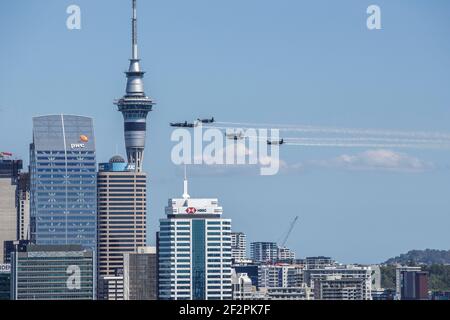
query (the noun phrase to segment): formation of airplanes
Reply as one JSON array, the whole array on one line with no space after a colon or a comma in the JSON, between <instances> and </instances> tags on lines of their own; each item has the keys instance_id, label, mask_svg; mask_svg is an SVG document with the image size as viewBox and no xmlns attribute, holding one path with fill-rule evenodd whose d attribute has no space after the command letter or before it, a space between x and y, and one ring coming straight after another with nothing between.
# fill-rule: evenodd
<instances>
[{"instance_id":1,"label":"formation of airplanes","mask_svg":"<svg viewBox=\"0 0 450 320\"><path fill-rule=\"evenodd\" d=\"M179 122L171 123L170 124L171 127L175 127L190 128L197 127L199 123L206 124L211 124L215 122L215 120L213 116L211 119L197 119L197 121L193 123L189 123L188 121L183 122Z\"/></svg>"},{"instance_id":2,"label":"formation of airplanes","mask_svg":"<svg viewBox=\"0 0 450 320\"><path fill-rule=\"evenodd\" d=\"M210 119L202 119L198 118L197 121L193 122L183 121L185 122L176 122L170 123L170 126L173 127L188 128L192 128L197 127L200 123L203 124L210 124L215 123L215 118L213 117ZM241 140L245 138L245 136L242 131L237 133L229 133L225 135L229 139L235 140L236 141ZM267 140L267 144L270 145L280 145L278 146L285 144L284 138L279 140Z\"/></svg>"}]
</instances>

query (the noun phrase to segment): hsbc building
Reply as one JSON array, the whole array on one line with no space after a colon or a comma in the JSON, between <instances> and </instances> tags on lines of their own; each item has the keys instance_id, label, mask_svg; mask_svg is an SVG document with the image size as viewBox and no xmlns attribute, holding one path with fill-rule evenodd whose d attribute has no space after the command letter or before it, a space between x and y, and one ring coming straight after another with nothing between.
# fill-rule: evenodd
<instances>
[{"instance_id":1,"label":"hsbc building","mask_svg":"<svg viewBox=\"0 0 450 320\"><path fill-rule=\"evenodd\" d=\"M190 198L187 192L187 180L182 198L169 199L168 205L165 210L167 217L160 220L160 231L158 235L159 291L159 300L228 300L232 299L231 274L231 219L222 218L223 211L219 204L217 199Z\"/></svg>"}]
</instances>

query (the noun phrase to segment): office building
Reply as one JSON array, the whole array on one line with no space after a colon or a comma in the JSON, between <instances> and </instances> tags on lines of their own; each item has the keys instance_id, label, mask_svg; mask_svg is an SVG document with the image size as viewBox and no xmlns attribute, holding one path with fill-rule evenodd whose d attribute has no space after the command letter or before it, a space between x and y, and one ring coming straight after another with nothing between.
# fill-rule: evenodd
<instances>
[{"instance_id":1,"label":"office building","mask_svg":"<svg viewBox=\"0 0 450 320\"><path fill-rule=\"evenodd\" d=\"M138 248L137 252L131 253L126 253L124 256L124 300L157 300L158 285L157 274L157 255L155 247L144 247Z\"/></svg>"},{"instance_id":2,"label":"office building","mask_svg":"<svg viewBox=\"0 0 450 320\"><path fill-rule=\"evenodd\" d=\"M11 241L16 240L18 231L17 226L17 219L16 196L19 173L23 166L22 161L20 160L12 160L7 158L4 153L0 153L0 263L5 262L4 251L4 245L5 241Z\"/></svg>"},{"instance_id":3,"label":"office building","mask_svg":"<svg viewBox=\"0 0 450 320\"><path fill-rule=\"evenodd\" d=\"M11 289L11 268L10 264L0 264L0 300L10 300L11 292L10 287Z\"/></svg>"},{"instance_id":4,"label":"office building","mask_svg":"<svg viewBox=\"0 0 450 320\"><path fill-rule=\"evenodd\" d=\"M246 240L246 236L244 233L240 232L232 232L231 234L232 248L232 258L234 262L242 261L247 259L247 252L246 248L247 244Z\"/></svg>"},{"instance_id":5,"label":"office building","mask_svg":"<svg viewBox=\"0 0 450 320\"><path fill-rule=\"evenodd\" d=\"M365 280L362 278L353 278L345 277L341 274L339 275L335 275L327 276L324 278L316 278L314 281L314 300L370 300L372 295L367 295Z\"/></svg>"},{"instance_id":6,"label":"office building","mask_svg":"<svg viewBox=\"0 0 450 320\"><path fill-rule=\"evenodd\" d=\"M30 199L31 239L38 245L65 245L76 244L95 250L97 234L96 211L97 204L96 189L96 156L93 120L87 117L70 115L51 115L49 116L33 117L33 141L30 147Z\"/></svg>"},{"instance_id":7,"label":"office building","mask_svg":"<svg viewBox=\"0 0 450 320\"><path fill-rule=\"evenodd\" d=\"M259 289L259 266L260 265L249 262L241 262L237 264L233 264L232 267L235 273L239 274L239 273L243 274L245 273L250 279L252 283L252 285L256 287L256 289Z\"/></svg>"},{"instance_id":8,"label":"office building","mask_svg":"<svg viewBox=\"0 0 450 320\"><path fill-rule=\"evenodd\" d=\"M283 287L267 288L264 290L265 294L265 300L312 300L313 295L310 288L304 285L296 287Z\"/></svg>"},{"instance_id":9,"label":"office building","mask_svg":"<svg viewBox=\"0 0 450 320\"><path fill-rule=\"evenodd\" d=\"M278 247L277 260L277 261L281 261L283 262L287 261L291 261L295 260L295 252L291 251L289 248L285 247Z\"/></svg>"},{"instance_id":10,"label":"office building","mask_svg":"<svg viewBox=\"0 0 450 320\"><path fill-rule=\"evenodd\" d=\"M102 300L113 300L111 301L120 300L124 300L124 279L123 275L119 275L113 276L106 276L102 277L99 281L98 288L97 299Z\"/></svg>"},{"instance_id":11,"label":"office building","mask_svg":"<svg viewBox=\"0 0 450 320\"><path fill-rule=\"evenodd\" d=\"M192 199L187 192L187 182L185 178L184 185L184 193L182 198L169 199L166 209L167 218L160 220L160 229L158 242L159 268L159 299L166 300L228 300L232 299L231 268L231 220L222 218L223 211L219 204L217 199Z\"/></svg>"},{"instance_id":12,"label":"office building","mask_svg":"<svg viewBox=\"0 0 450 320\"><path fill-rule=\"evenodd\" d=\"M370 265L371 271L371 290L374 291L379 291L383 290L382 286L381 285L381 269L379 265Z\"/></svg>"},{"instance_id":13,"label":"office building","mask_svg":"<svg viewBox=\"0 0 450 320\"><path fill-rule=\"evenodd\" d=\"M30 177L29 173L20 173L19 175L17 189L16 208L17 206L17 215L18 223L17 221L18 235L17 240L30 240Z\"/></svg>"},{"instance_id":14,"label":"office building","mask_svg":"<svg viewBox=\"0 0 450 320\"><path fill-rule=\"evenodd\" d=\"M129 164L125 163L125 160L119 156L113 156L108 163L103 163L99 164L98 181L98 261L99 281L103 277L108 277L115 276L117 272L123 269L123 254L136 252L138 248L146 246L146 215L147 211L146 200L146 174L143 172L138 172L131 170Z\"/></svg>"},{"instance_id":15,"label":"office building","mask_svg":"<svg viewBox=\"0 0 450 320\"><path fill-rule=\"evenodd\" d=\"M155 104L153 100L145 95L143 78L145 73L141 68L138 56L137 20L136 0L132 0L133 13L132 16L132 54L128 71L126 73L127 80L126 93L123 97L115 102L118 107L118 111L122 113L124 120L124 134L128 163L133 165L136 172L141 172L143 163L144 152L146 136L146 118L149 112L152 111L153 105Z\"/></svg>"},{"instance_id":16,"label":"office building","mask_svg":"<svg viewBox=\"0 0 450 320\"><path fill-rule=\"evenodd\" d=\"M351 265L337 265L330 267L325 267L318 269L306 269L303 271L304 275L304 282L310 287L314 289L314 287L318 281L315 280L334 281L340 280L340 283L345 283L344 279L360 279L362 284L361 288L362 292L361 294L363 300L371 300L371 285L372 280L371 273L371 268L367 267ZM324 287L326 288L329 284L325 284ZM336 286L340 286L338 283Z\"/></svg>"},{"instance_id":17,"label":"office building","mask_svg":"<svg viewBox=\"0 0 450 320\"><path fill-rule=\"evenodd\" d=\"M395 289L375 289L377 290L372 289L371 292L372 300L395 300Z\"/></svg>"},{"instance_id":18,"label":"office building","mask_svg":"<svg viewBox=\"0 0 450 320\"><path fill-rule=\"evenodd\" d=\"M244 273L236 273L233 269L232 274L232 292L233 296L232 299L235 300L249 300L252 298L253 288L252 282L248 275Z\"/></svg>"},{"instance_id":19,"label":"office building","mask_svg":"<svg viewBox=\"0 0 450 320\"><path fill-rule=\"evenodd\" d=\"M4 263L7 264L11 264L11 253L15 251L22 250L28 245L30 244L30 240L16 240L14 241L5 241L4 244L4 248L3 253L4 251Z\"/></svg>"},{"instance_id":20,"label":"office building","mask_svg":"<svg viewBox=\"0 0 450 320\"><path fill-rule=\"evenodd\" d=\"M421 267L415 266L414 267L408 266L402 266L398 265L396 268L396 300L401 300L402 290L402 281L403 277L402 276L402 272L406 271L411 272L419 272L421 271Z\"/></svg>"},{"instance_id":21,"label":"office building","mask_svg":"<svg viewBox=\"0 0 450 320\"><path fill-rule=\"evenodd\" d=\"M28 245L24 250L12 253L12 264L11 268L12 276L12 300L90 300L94 299L96 290L95 271L95 256L91 250L83 248L81 245Z\"/></svg>"},{"instance_id":22,"label":"office building","mask_svg":"<svg viewBox=\"0 0 450 320\"><path fill-rule=\"evenodd\" d=\"M275 265L260 265L258 268L258 288L279 288L300 287L303 283L303 271L302 267L296 265L284 264L279 264Z\"/></svg>"},{"instance_id":23,"label":"office building","mask_svg":"<svg viewBox=\"0 0 450 320\"><path fill-rule=\"evenodd\" d=\"M278 258L278 245L274 242L252 242L250 246L251 255L251 259L256 262L264 262L262 263L271 262L276 262Z\"/></svg>"},{"instance_id":24,"label":"office building","mask_svg":"<svg viewBox=\"0 0 450 320\"><path fill-rule=\"evenodd\" d=\"M403 270L399 272L400 290L400 300L429 300L428 287L428 272L413 270Z\"/></svg>"},{"instance_id":25,"label":"office building","mask_svg":"<svg viewBox=\"0 0 450 320\"><path fill-rule=\"evenodd\" d=\"M307 269L322 269L320 268L330 267L335 265L335 261L332 258L328 257L320 256L316 256L318 257L307 257L305 260L305 264Z\"/></svg>"}]
</instances>

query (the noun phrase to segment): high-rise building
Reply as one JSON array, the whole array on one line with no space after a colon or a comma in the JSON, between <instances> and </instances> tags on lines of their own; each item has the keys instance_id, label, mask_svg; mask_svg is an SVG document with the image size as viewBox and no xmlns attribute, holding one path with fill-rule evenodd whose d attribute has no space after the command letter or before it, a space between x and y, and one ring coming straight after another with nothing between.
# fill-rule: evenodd
<instances>
[{"instance_id":1,"label":"high-rise building","mask_svg":"<svg viewBox=\"0 0 450 320\"><path fill-rule=\"evenodd\" d=\"M99 281L97 298L100 300L124 300L124 279L123 275L118 275L114 276L105 276Z\"/></svg>"},{"instance_id":2,"label":"high-rise building","mask_svg":"<svg viewBox=\"0 0 450 320\"><path fill-rule=\"evenodd\" d=\"M80 245L29 245L23 251L12 252L12 264L11 268L12 276L12 300L91 300L95 298L96 285L95 276L95 256L93 252L84 248Z\"/></svg>"},{"instance_id":3,"label":"high-rise building","mask_svg":"<svg viewBox=\"0 0 450 320\"><path fill-rule=\"evenodd\" d=\"M238 261L242 261L247 259L247 252L246 248L247 244L246 240L246 236L244 233L240 232L232 232L231 234L232 256L233 261L238 262Z\"/></svg>"},{"instance_id":4,"label":"high-rise building","mask_svg":"<svg viewBox=\"0 0 450 320\"><path fill-rule=\"evenodd\" d=\"M166 208L167 218L160 220L160 229L158 242L159 270L159 299L166 300L228 300L232 299L231 268L231 220L222 218L223 211L219 204L217 199L192 199L187 192L187 182L185 178L184 185L184 193L182 198L170 199Z\"/></svg>"},{"instance_id":5,"label":"high-rise building","mask_svg":"<svg viewBox=\"0 0 450 320\"><path fill-rule=\"evenodd\" d=\"M31 239L38 245L57 245L78 244L95 251L97 234L96 215L97 200L96 193L96 157L94 131L92 118L72 115L52 115L33 118L33 141L30 147L30 195Z\"/></svg>"},{"instance_id":6,"label":"high-rise building","mask_svg":"<svg viewBox=\"0 0 450 320\"><path fill-rule=\"evenodd\" d=\"M306 268L309 269L321 269L326 267L330 267L334 265L335 265L335 261L330 257L319 256L315 257L306 257L305 262Z\"/></svg>"},{"instance_id":7,"label":"high-rise building","mask_svg":"<svg viewBox=\"0 0 450 320\"><path fill-rule=\"evenodd\" d=\"M297 287L286 287L270 288L266 288L263 292L265 291L265 295L264 299L267 300L311 300L313 295L310 288L304 285Z\"/></svg>"},{"instance_id":8,"label":"high-rise building","mask_svg":"<svg viewBox=\"0 0 450 320\"><path fill-rule=\"evenodd\" d=\"M370 300L372 295L367 295L365 287L365 280L362 278L355 278L343 277L343 275L334 275L330 276L326 276L325 278L316 278L314 281L314 300Z\"/></svg>"},{"instance_id":9,"label":"high-rise building","mask_svg":"<svg viewBox=\"0 0 450 320\"><path fill-rule=\"evenodd\" d=\"M259 269L260 265L252 263L242 261L237 264L234 264L232 267L234 271L238 274L241 273L245 273L250 279L252 283L252 285L256 287L256 289L259 289Z\"/></svg>"},{"instance_id":10,"label":"high-rise building","mask_svg":"<svg viewBox=\"0 0 450 320\"><path fill-rule=\"evenodd\" d=\"M145 95L143 78L145 73L141 68L138 56L137 25L137 19L136 0L132 0L133 12L132 17L132 54L128 71L126 73L127 80L126 93L123 97L115 102L119 111L123 114L124 122L124 131L125 141L128 163L134 166L135 171L139 172L142 171L146 134L146 119L147 115L152 109L154 104L153 100Z\"/></svg>"},{"instance_id":11,"label":"high-rise building","mask_svg":"<svg viewBox=\"0 0 450 320\"><path fill-rule=\"evenodd\" d=\"M291 261L295 260L296 255L294 254L296 253L286 247L278 247L278 251L277 255L278 261Z\"/></svg>"},{"instance_id":12,"label":"high-rise building","mask_svg":"<svg viewBox=\"0 0 450 320\"><path fill-rule=\"evenodd\" d=\"M4 255L4 263L7 264L11 264L11 253L18 250L22 250L32 242L29 240L15 240L13 241L5 241L4 244L4 251L3 249Z\"/></svg>"},{"instance_id":13,"label":"high-rise building","mask_svg":"<svg viewBox=\"0 0 450 320\"><path fill-rule=\"evenodd\" d=\"M232 274L232 282L233 296L233 300L249 300L252 298L253 288L252 282L251 280L246 273L236 273L233 269Z\"/></svg>"},{"instance_id":14,"label":"high-rise building","mask_svg":"<svg viewBox=\"0 0 450 320\"><path fill-rule=\"evenodd\" d=\"M138 248L137 252L131 253L126 253L124 256L124 300L157 300L157 290L158 292L157 283L157 255L155 247L144 247Z\"/></svg>"},{"instance_id":15,"label":"high-rise building","mask_svg":"<svg viewBox=\"0 0 450 320\"><path fill-rule=\"evenodd\" d=\"M402 272L406 271L411 272L419 272L421 271L421 267L417 266L400 266L400 265L396 267L396 300L401 300L402 298L402 281L403 277L402 276Z\"/></svg>"},{"instance_id":16,"label":"high-rise building","mask_svg":"<svg viewBox=\"0 0 450 320\"><path fill-rule=\"evenodd\" d=\"M338 280L344 284L346 279L361 279L362 288L362 299L367 300L371 300L371 284L372 280L371 269L372 268L364 266L348 265L335 265L337 266L318 268L320 269L304 269L304 281L309 287L314 288L317 282L316 280L331 281Z\"/></svg>"},{"instance_id":17,"label":"high-rise building","mask_svg":"<svg viewBox=\"0 0 450 320\"><path fill-rule=\"evenodd\" d=\"M11 289L11 265L9 264L0 264L0 300L10 300L11 292L10 287Z\"/></svg>"},{"instance_id":18,"label":"high-rise building","mask_svg":"<svg viewBox=\"0 0 450 320\"><path fill-rule=\"evenodd\" d=\"M21 160L16 160L6 159L1 152L0 155L0 229L0 263L3 263L5 259L4 254L4 245L5 241L11 241L16 240L18 231L17 226L17 217L16 198L18 179L21 168L22 169L23 165Z\"/></svg>"},{"instance_id":19,"label":"high-rise building","mask_svg":"<svg viewBox=\"0 0 450 320\"><path fill-rule=\"evenodd\" d=\"M274 242L252 242L250 246L251 254L251 259L257 262L276 262L278 258L278 245Z\"/></svg>"},{"instance_id":20,"label":"high-rise building","mask_svg":"<svg viewBox=\"0 0 450 320\"><path fill-rule=\"evenodd\" d=\"M400 280L400 300L429 300L428 287L428 272L413 270L403 270L399 272Z\"/></svg>"},{"instance_id":21,"label":"high-rise building","mask_svg":"<svg viewBox=\"0 0 450 320\"><path fill-rule=\"evenodd\" d=\"M30 240L30 177L29 173L20 173L18 181L17 190L17 196L16 201L18 225L18 236L17 240Z\"/></svg>"},{"instance_id":22,"label":"high-rise building","mask_svg":"<svg viewBox=\"0 0 450 320\"><path fill-rule=\"evenodd\" d=\"M259 288L276 288L299 287L303 282L303 277L302 268L296 265L290 265L286 264L284 265L279 264L275 265L260 265L258 269L258 284Z\"/></svg>"},{"instance_id":23,"label":"high-rise building","mask_svg":"<svg viewBox=\"0 0 450 320\"><path fill-rule=\"evenodd\" d=\"M99 164L98 181L98 262L99 282L104 277L116 276L119 271L123 269L123 257L124 253L129 253L136 252L139 247L144 247L146 243L146 174L143 172L136 172L130 168L123 158L119 156L113 156L108 163L103 163Z\"/></svg>"}]
</instances>

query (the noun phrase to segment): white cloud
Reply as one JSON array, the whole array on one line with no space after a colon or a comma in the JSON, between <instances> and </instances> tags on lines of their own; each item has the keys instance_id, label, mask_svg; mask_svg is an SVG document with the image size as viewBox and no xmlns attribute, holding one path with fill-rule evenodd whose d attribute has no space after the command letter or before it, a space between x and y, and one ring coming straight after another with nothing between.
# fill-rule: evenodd
<instances>
[{"instance_id":1,"label":"white cloud","mask_svg":"<svg viewBox=\"0 0 450 320\"><path fill-rule=\"evenodd\" d=\"M413 172L422 172L432 168L433 164L407 154L384 149L379 149L375 150L370 150L360 153L352 155L344 154L332 159L323 161L315 161L310 164L325 167L342 168L352 170L379 170L390 171Z\"/></svg>"}]
</instances>

